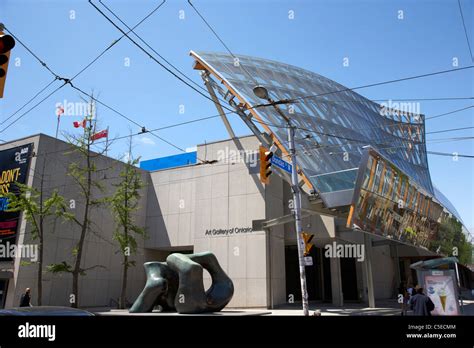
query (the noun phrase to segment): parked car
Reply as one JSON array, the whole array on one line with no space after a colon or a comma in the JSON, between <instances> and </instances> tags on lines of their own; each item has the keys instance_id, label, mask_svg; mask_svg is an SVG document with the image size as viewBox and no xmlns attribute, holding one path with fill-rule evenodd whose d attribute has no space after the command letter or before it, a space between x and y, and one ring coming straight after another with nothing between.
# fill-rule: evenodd
<instances>
[{"instance_id":1,"label":"parked car","mask_svg":"<svg viewBox=\"0 0 474 348\"><path fill-rule=\"evenodd\" d=\"M7 309L0 310L0 316L94 316L94 314L85 310L68 307L54 306L39 306L35 307L18 307Z\"/></svg>"}]
</instances>

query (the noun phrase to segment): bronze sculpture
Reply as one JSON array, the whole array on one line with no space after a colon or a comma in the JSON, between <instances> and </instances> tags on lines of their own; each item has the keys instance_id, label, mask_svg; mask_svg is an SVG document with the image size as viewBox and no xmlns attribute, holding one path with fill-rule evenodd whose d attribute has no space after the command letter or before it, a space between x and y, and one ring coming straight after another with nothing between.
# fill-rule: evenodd
<instances>
[{"instance_id":1,"label":"bronze sculpture","mask_svg":"<svg viewBox=\"0 0 474 348\"><path fill-rule=\"evenodd\" d=\"M168 256L165 262L148 262L144 264L147 280L145 287L129 311L131 313L141 313L152 312L153 308L159 304L161 311L174 310L181 314L191 314L220 311L231 301L234 289L232 281L226 274L220 266L215 255L210 252L203 252L194 254L185 254L175 253ZM204 268L211 274L212 286L205 292L203 282L203 272Z\"/></svg>"}]
</instances>

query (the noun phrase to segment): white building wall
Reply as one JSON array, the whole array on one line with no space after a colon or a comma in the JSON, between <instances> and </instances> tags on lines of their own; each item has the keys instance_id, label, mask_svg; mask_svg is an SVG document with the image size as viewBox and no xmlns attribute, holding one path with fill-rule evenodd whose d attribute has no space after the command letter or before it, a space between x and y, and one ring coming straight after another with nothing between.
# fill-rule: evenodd
<instances>
[{"instance_id":1,"label":"white building wall","mask_svg":"<svg viewBox=\"0 0 474 348\"><path fill-rule=\"evenodd\" d=\"M387 299L392 298L393 294L393 289L399 285L394 283L395 277L395 271L393 261L390 254L390 249L388 245L378 246L373 248L372 257L373 257L372 268L374 283L374 293L375 299Z\"/></svg>"},{"instance_id":2,"label":"white building wall","mask_svg":"<svg viewBox=\"0 0 474 348\"><path fill-rule=\"evenodd\" d=\"M221 266L234 282L234 296L228 307L265 307L267 303L267 270L266 239L264 231L254 231L246 233L234 233L226 235L208 235L206 231L252 227L252 220L266 219L265 200L265 187L259 182L257 157L258 143L252 136L237 140L237 144L233 141L221 142L198 146L197 158L209 161L218 161L213 164L197 165L151 172L147 225L153 237L144 243L147 248L162 250L179 250L185 246L193 246L194 252L210 251L215 254ZM254 152L248 164L242 157L239 148ZM210 286L209 274L205 272L205 285Z\"/></svg>"}]
</instances>

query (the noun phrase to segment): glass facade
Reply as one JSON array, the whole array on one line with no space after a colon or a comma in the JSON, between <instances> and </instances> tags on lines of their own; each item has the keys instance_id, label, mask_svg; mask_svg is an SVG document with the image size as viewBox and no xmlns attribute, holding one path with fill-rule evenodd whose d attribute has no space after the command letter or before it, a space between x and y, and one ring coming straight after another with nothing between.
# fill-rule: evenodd
<instances>
[{"instance_id":1,"label":"glass facade","mask_svg":"<svg viewBox=\"0 0 474 348\"><path fill-rule=\"evenodd\" d=\"M349 216L349 224L354 224L356 228L392 239L411 244L431 249L431 241L436 239L439 223L451 214L441 205L439 201L435 198L416 182L401 171L395 166L371 149L366 165L363 170L360 188L356 190L352 216Z\"/></svg>"},{"instance_id":2,"label":"glass facade","mask_svg":"<svg viewBox=\"0 0 474 348\"><path fill-rule=\"evenodd\" d=\"M279 106L298 128L295 136L300 166L317 191L324 192L347 189L347 185L341 185L341 172L358 167L365 147L370 144L432 194L433 190L429 173L425 148L424 119L423 115L389 109L371 101L339 84L318 74L290 65L269 60L239 55L234 58L230 54L197 52L197 56L215 71L237 91L251 107L266 102L254 95L253 88L258 84L266 87L272 100L293 99L302 99L291 104L283 104ZM286 123L273 107L269 106L255 109L281 143L286 143L287 139ZM335 176L334 180L329 179L331 175Z\"/></svg>"},{"instance_id":3,"label":"glass facade","mask_svg":"<svg viewBox=\"0 0 474 348\"><path fill-rule=\"evenodd\" d=\"M290 118L293 125L297 127L295 137L300 169L325 202L327 195L347 190L358 192L357 179L363 175L360 203L364 205L360 222L366 222L366 216L370 221L367 226L382 233L399 238L409 238L399 229L416 226L419 242L429 240L431 233L428 218L435 220L441 210L439 203L461 221L459 215L450 202L432 185L426 153L424 115L412 112L392 109L369 100L355 92L327 78L307 70L279 62L247 56L207 52L190 52L202 70L206 70L227 86L228 91L222 95L230 105L233 98L239 99L239 105L244 105L244 113L257 115L277 140L287 149L287 123L272 106L257 106L266 102L253 94L253 88L258 85L264 86L274 101L289 99L293 102L280 104L279 108ZM363 173L359 173L362 160L371 148L387 161L370 159ZM403 202L403 208L398 208L398 202ZM338 201L342 205L351 203ZM360 198L355 196L352 203Z\"/></svg>"}]
</instances>

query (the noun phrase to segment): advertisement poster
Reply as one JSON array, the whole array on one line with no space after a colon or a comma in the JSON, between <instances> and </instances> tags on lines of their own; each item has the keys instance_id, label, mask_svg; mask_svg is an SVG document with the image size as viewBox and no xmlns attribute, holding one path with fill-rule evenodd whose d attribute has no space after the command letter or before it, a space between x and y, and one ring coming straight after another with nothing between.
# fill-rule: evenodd
<instances>
[{"instance_id":1,"label":"advertisement poster","mask_svg":"<svg viewBox=\"0 0 474 348\"><path fill-rule=\"evenodd\" d=\"M458 297L456 291L457 288L454 282L454 278L449 275L425 275L425 292L433 302L436 308L430 314L435 315L449 316L453 315L460 315L458 305Z\"/></svg>"},{"instance_id":2,"label":"advertisement poster","mask_svg":"<svg viewBox=\"0 0 474 348\"><path fill-rule=\"evenodd\" d=\"M15 192L15 182L25 184L28 176L28 171L33 144L26 145L17 147L6 150L0 151L0 249L4 250L9 249L16 244L17 234L20 212L8 212L8 201L6 197L1 196L10 192ZM11 257L2 257L0 254L0 261L12 261Z\"/></svg>"}]
</instances>

